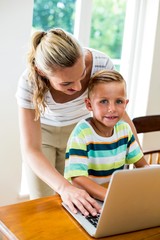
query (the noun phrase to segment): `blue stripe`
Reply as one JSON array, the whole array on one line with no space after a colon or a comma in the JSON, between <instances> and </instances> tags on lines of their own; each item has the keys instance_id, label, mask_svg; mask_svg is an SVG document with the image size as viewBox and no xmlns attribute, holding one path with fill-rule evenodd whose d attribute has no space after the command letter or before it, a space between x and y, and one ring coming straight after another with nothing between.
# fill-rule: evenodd
<instances>
[{"instance_id":1,"label":"blue stripe","mask_svg":"<svg viewBox=\"0 0 160 240\"><path fill-rule=\"evenodd\" d=\"M78 164L80 165L76 164L70 164L69 166L65 167L65 172L74 171L80 170L81 171L86 171L87 173L88 169L88 166L83 164Z\"/></svg>"},{"instance_id":2,"label":"blue stripe","mask_svg":"<svg viewBox=\"0 0 160 240\"><path fill-rule=\"evenodd\" d=\"M120 167L115 169L106 170L102 170L98 171L91 169L88 170L89 175L92 175L98 177L108 176L112 174L114 171L124 169L124 165Z\"/></svg>"},{"instance_id":3,"label":"blue stripe","mask_svg":"<svg viewBox=\"0 0 160 240\"><path fill-rule=\"evenodd\" d=\"M66 153L65 158L68 159L70 155L71 156L74 155L78 156L82 156L87 157L87 152L83 150L78 149L74 149L72 148L68 150L70 151Z\"/></svg>"},{"instance_id":4,"label":"blue stripe","mask_svg":"<svg viewBox=\"0 0 160 240\"><path fill-rule=\"evenodd\" d=\"M91 149L88 153L88 158L99 158L103 157L101 158L107 157L111 157L115 156L116 158L117 154L123 153L125 151L126 153L126 145L123 145L116 148L117 149L109 150L110 149L96 151L92 150Z\"/></svg>"},{"instance_id":5,"label":"blue stripe","mask_svg":"<svg viewBox=\"0 0 160 240\"><path fill-rule=\"evenodd\" d=\"M100 143L100 144L93 143L89 143L87 146L87 151L94 150L94 151L105 150L110 150L108 151L118 148L120 146L124 145L128 143L128 137L121 139L116 142L109 144L103 143L105 144Z\"/></svg>"},{"instance_id":6,"label":"blue stripe","mask_svg":"<svg viewBox=\"0 0 160 240\"><path fill-rule=\"evenodd\" d=\"M129 148L131 144L135 141L135 138L133 134L132 134L131 138L128 142L127 144L127 148Z\"/></svg>"}]
</instances>

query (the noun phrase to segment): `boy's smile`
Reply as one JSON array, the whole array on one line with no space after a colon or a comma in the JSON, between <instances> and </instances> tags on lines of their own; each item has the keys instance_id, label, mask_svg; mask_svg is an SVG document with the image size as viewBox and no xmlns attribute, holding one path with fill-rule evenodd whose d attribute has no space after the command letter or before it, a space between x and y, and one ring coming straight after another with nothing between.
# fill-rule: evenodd
<instances>
[{"instance_id":1,"label":"boy's smile","mask_svg":"<svg viewBox=\"0 0 160 240\"><path fill-rule=\"evenodd\" d=\"M118 121L122 118L125 111L126 106L128 102L126 98L126 93L125 84L121 82L110 82L108 83L99 83L95 85L91 93L90 97L91 98L86 100L86 105L89 110L93 112L93 120L95 124L99 130L99 132L106 132L107 136L110 133L112 132L113 128ZM108 130L108 134L107 133Z\"/></svg>"}]
</instances>

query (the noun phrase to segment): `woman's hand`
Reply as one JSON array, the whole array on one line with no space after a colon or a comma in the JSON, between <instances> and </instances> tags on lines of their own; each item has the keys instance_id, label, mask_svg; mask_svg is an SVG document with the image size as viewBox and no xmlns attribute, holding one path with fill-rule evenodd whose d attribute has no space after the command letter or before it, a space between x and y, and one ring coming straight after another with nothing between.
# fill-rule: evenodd
<instances>
[{"instance_id":1,"label":"woman's hand","mask_svg":"<svg viewBox=\"0 0 160 240\"><path fill-rule=\"evenodd\" d=\"M77 213L77 208L83 215L87 216L89 213L94 216L99 212L100 212L101 208L96 201L92 198L90 196L86 191L75 187L71 185L68 185L61 194L62 201L66 204L73 213Z\"/></svg>"},{"instance_id":2,"label":"woman's hand","mask_svg":"<svg viewBox=\"0 0 160 240\"><path fill-rule=\"evenodd\" d=\"M59 194L60 194L63 201L70 209L71 211L76 213L78 208L82 213L82 214L87 215L90 213L95 216L100 210L100 207L94 199L90 197L86 191L82 190L71 185L51 164L42 152L41 145L41 130L40 121L34 121L35 114L35 110L19 108L20 131L21 135L21 145L23 150L23 154L26 161L38 177L40 178L54 190Z\"/></svg>"}]
</instances>

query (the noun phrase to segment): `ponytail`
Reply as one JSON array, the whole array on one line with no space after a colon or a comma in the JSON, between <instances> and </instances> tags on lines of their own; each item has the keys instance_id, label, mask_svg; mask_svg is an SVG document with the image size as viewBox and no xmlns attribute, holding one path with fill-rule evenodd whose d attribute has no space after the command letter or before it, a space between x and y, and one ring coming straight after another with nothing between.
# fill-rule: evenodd
<instances>
[{"instance_id":1,"label":"ponytail","mask_svg":"<svg viewBox=\"0 0 160 240\"><path fill-rule=\"evenodd\" d=\"M49 90L50 85L49 81L46 76L49 74L53 74L57 69L59 70L68 67L72 67L77 61L82 54L82 48L74 37L70 34L60 29L55 28L50 30L46 32L42 31L38 31L34 33L31 39L31 44L28 56L29 80L34 84L33 102L35 109L35 120L39 119L40 115L43 114L46 106L44 97L46 92Z\"/></svg>"},{"instance_id":2,"label":"ponytail","mask_svg":"<svg viewBox=\"0 0 160 240\"><path fill-rule=\"evenodd\" d=\"M31 43L30 50L28 54L28 63L29 75L28 75L30 82L32 82L34 87L33 102L35 109L35 120L38 120L40 116L41 113L43 113L46 106L45 102L44 101L44 94L48 91L49 87L49 83L47 79L39 74L38 71L37 66L36 68L35 61L36 51L37 47L41 41L41 39L47 34L43 31L39 31L39 32L34 33L31 39Z\"/></svg>"}]
</instances>

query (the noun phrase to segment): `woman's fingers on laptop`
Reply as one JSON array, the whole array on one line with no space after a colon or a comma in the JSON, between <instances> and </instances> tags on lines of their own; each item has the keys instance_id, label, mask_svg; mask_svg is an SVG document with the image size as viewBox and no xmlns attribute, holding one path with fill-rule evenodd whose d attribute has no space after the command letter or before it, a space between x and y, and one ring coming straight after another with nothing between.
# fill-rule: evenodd
<instances>
[{"instance_id":1,"label":"woman's fingers on laptop","mask_svg":"<svg viewBox=\"0 0 160 240\"><path fill-rule=\"evenodd\" d=\"M75 187L71 185L70 186L67 190L68 191L64 191L62 195L61 193L61 197L63 201L69 208L73 213L77 213L77 208L83 215L87 216L89 214L93 215L93 216L97 214L98 211L99 213L101 208L98 204L94 199L90 197L90 196L86 191Z\"/></svg>"},{"instance_id":2,"label":"woman's fingers on laptop","mask_svg":"<svg viewBox=\"0 0 160 240\"><path fill-rule=\"evenodd\" d=\"M80 199L81 203L90 214L94 216L98 214L96 213L99 213L101 209L101 208L97 202L97 201L90 197L88 193L84 192L86 193L86 198L82 198Z\"/></svg>"}]
</instances>

